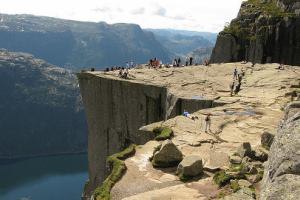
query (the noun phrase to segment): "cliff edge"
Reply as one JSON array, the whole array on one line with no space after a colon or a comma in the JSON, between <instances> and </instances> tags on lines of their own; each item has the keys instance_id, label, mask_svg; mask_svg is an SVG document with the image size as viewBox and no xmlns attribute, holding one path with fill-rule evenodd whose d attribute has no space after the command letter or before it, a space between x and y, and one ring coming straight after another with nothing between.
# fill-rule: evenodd
<instances>
[{"instance_id":1,"label":"cliff edge","mask_svg":"<svg viewBox=\"0 0 300 200\"><path fill-rule=\"evenodd\" d=\"M300 2L297 0L249 0L242 3L240 10L238 14L237 18L233 19L230 24L225 27L223 31L219 33L216 44L211 56L211 62L214 63L228 62L249 61L256 63L279 63L293 65L300 65Z\"/></svg>"}]
</instances>

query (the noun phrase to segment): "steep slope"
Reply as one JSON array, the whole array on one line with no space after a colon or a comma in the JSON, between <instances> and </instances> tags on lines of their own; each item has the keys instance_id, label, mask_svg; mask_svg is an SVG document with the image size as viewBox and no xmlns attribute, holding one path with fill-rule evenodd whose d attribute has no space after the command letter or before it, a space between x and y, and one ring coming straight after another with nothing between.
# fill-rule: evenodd
<instances>
[{"instance_id":1,"label":"steep slope","mask_svg":"<svg viewBox=\"0 0 300 200\"><path fill-rule=\"evenodd\" d=\"M280 63L294 65L300 65L300 4L299 0L249 0L242 3L241 8L238 15L223 31L219 33L217 41L211 57L211 62L215 63L224 62L229 62L246 60L258 63Z\"/></svg>"},{"instance_id":2,"label":"steep slope","mask_svg":"<svg viewBox=\"0 0 300 200\"><path fill-rule=\"evenodd\" d=\"M135 62L144 63L154 56L164 60L168 60L170 54L155 38L152 33L144 31L137 25L133 24L114 24L110 25L103 22L96 23L88 22L82 22L45 17L41 17L29 15L10 15L0 14L0 48L4 48L13 51L28 52L51 63L61 66L73 66L77 67L96 66L102 67L112 65L124 65L126 61L134 60Z\"/></svg>"},{"instance_id":3,"label":"steep slope","mask_svg":"<svg viewBox=\"0 0 300 200\"><path fill-rule=\"evenodd\" d=\"M86 125L84 117L78 85L75 75L69 71L49 64L42 60L36 59L30 55L22 53L12 53L2 49L0 52L0 89L1 93L0 98L0 158L10 158L28 156L43 155L65 153L72 153L86 151Z\"/></svg>"}]
</instances>

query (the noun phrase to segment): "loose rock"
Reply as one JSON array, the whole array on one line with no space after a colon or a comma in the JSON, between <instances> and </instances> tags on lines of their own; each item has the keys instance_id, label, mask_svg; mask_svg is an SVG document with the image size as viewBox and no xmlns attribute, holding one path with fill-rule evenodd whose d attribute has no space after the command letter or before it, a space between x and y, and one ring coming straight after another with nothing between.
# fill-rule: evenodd
<instances>
[{"instance_id":1,"label":"loose rock","mask_svg":"<svg viewBox=\"0 0 300 200\"><path fill-rule=\"evenodd\" d=\"M178 174L181 180L185 180L199 175L203 173L203 169L202 158L198 156L192 155L193 156L188 156L183 159L178 166L177 170L177 174Z\"/></svg>"},{"instance_id":2,"label":"loose rock","mask_svg":"<svg viewBox=\"0 0 300 200\"><path fill-rule=\"evenodd\" d=\"M156 151L153 156L152 161L153 166L156 167L173 167L177 165L182 161L183 157L182 153L181 152L171 140L165 140L167 141L163 142L161 147L160 150Z\"/></svg>"}]
</instances>

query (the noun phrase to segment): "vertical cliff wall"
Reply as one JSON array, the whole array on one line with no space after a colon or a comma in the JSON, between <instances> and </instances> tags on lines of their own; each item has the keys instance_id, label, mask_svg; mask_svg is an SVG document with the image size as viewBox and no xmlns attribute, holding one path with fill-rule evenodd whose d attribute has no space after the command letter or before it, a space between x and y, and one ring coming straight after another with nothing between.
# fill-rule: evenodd
<instances>
[{"instance_id":1,"label":"vertical cliff wall","mask_svg":"<svg viewBox=\"0 0 300 200\"><path fill-rule=\"evenodd\" d=\"M243 2L237 18L233 19L229 25L225 27L223 31L219 33L215 47L212 53L211 60L212 63L228 62L234 62L246 60L256 63L280 63L294 65L300 65L300 2L297 0L247 0L249 1Z\"/></svg>"},{"instance_id":2,"label":"vertical cliff wall","mask_svg":"<svg viewBox=\"0 0 300 200\"><path fill-rule=\"evenodd\" d=\"M297 102L294 102L287 106L286 111L286 116L279 127L278 131L273 144L270 150L269 159L265 171L263 182L263 188L261 194L261 200L275 200L284 199L295 200L299 199L300 193L300 126L300 101Z\"/></svg>"},{"instance_id":3,"label":"vertical cliff wall","mask_svg":"<svg viewBox=\"0 0 300 200\"><path fill-rule=\"evenodd\" d=\"M154 122L162 121L168 118L173 117L182 113L184 109L191 112L204 108L209 108L213 106L213 100L203 100L177 98L175 95L169 94L168 89L162 86L153 85L146 83L137 83L130 81L108 77L103 74L97 75L90 73L79 73L78 77L86 113L89 131L88 138L89 181L86 185L84 193L84 197L89 197L95 188L100 185L107 175L106 162L106 157L117 152L131 143L142 144L154 137L138 131L140 127L150 124Z\"/></svg>"}]
</instances>

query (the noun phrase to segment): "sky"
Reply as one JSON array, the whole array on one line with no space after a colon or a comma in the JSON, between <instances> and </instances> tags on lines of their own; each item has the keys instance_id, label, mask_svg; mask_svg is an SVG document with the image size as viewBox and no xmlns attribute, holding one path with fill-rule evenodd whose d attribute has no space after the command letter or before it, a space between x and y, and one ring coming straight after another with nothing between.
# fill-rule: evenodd
<instances>
[{"instance_id":1,"label":"sky","mask_svg":"<svg viewBox=\"0 0 300 200\"><path fill-rule=\"evenodd\" d=\"M165 28L213 32L218 32L222 30L225 24L229 22L236 17L241 4L242 0L0 0L0 13L13 14L30 14L76 20L83 21L91 21L96 22L103 21L110 24L115 23L133 23L138 24L143 28Z\"/></svg>"}]
</instances>

